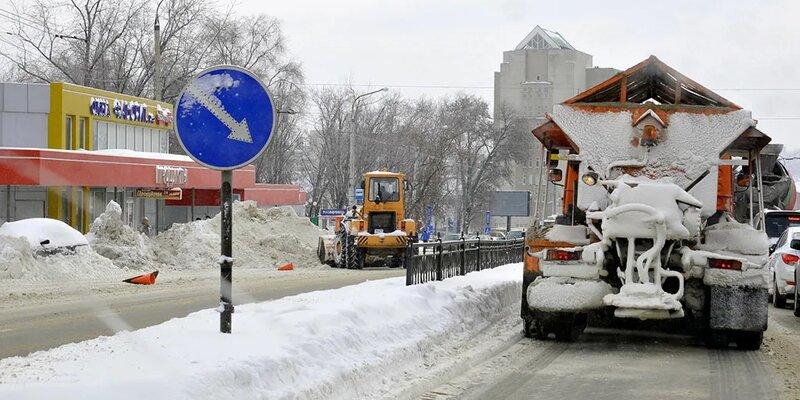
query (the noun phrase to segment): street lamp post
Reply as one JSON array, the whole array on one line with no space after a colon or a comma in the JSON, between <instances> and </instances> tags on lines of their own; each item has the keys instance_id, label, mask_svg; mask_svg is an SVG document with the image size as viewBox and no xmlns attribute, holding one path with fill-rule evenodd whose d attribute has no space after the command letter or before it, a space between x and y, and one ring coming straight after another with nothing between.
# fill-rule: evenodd
<instances>
[{"instance_id":1,"label":"street lamp post","mask_svg":"<svg viewBox=\"0 0 800 400\"><path fill-rule=\"evenodd\" d=\"M380 89L359 95L355 97L352 103L351 115L352 117L352 126L349 138L349 155L348 160L349 172L348 195L348 200L349 204L348 207L355 204L355 182L356 178L355 176L354 153L354 144L357 118L356 117L356 112L357 110L356 105L359 100L364 97L378 93L388 91L387 86Z\"/></svg>"},{"instance_id":2,"label":"street lamp post","mask_svg":"<svg viewBox=\"0 0 800 400\"><path fill-rule=\"evenodd\" d=\"M161 87L162 80L161 75L161 40L159 16L160 7L163 1L161 0L157 5L154 23L154 80L153 85L154 95L154 99L158 101L162 101L161 92L162 92Z\"/></svg>"}]
</instances>

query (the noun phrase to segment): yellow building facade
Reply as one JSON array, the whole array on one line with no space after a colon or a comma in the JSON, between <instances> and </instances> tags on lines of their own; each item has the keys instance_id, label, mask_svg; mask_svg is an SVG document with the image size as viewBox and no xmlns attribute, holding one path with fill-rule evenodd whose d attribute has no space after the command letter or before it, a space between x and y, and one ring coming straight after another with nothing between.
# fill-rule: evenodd
<instances>
[{"instance_id":1,"label":"yellow building facade","mask_svg":"<svg viewBox=\"0 0 800 400\"><path fill-rule=\"evenodd\" d=\"M50 83L50 110L48 118L47 144L49 149L106 151L110 154L122 154L126 151L158 153L168 153L168 139L172 128L172 104L66 83ZM90 223L90 187L49 187L47 194L47 217L59 219L84 232L88 231Z\"/></svg>"}]
</instances>

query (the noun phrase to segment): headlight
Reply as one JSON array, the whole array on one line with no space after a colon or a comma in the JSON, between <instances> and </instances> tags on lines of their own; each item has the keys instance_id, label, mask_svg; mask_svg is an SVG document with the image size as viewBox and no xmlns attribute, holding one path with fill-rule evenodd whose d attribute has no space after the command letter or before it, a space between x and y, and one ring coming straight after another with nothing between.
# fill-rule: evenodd
<instances>
[{"instance_id":1,"label":"headlight","mask_svg":"<svg viewBox=\"0 0 800 400\"><path fill-rule=\"evenodd\" d=\"M595 172L589 171L582 176L582 179L583 183L589 186L594 186L597 182L598 178L598 174Z\"/></svg>"}]
</instances>

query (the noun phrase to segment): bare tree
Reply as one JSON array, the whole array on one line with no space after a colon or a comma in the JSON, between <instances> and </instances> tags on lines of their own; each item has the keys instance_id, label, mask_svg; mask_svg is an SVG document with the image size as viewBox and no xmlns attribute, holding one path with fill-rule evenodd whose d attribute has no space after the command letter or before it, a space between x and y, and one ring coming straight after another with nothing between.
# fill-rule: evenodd
<instances>
[{"instance_id":1,"label":"bare tree","mask_svg":"<svg viewBox=\"0 0 800 400\"><path fill-rule=\"evenodd\" d=\"M523 156L519 151L520 146L515 146L522 135L521 122L508 107L501 107L500 118L493 122L489 117L487 103L478 97L470 95L460 95L451 100L446 100L442 106L441 112L455 116L447 130L453 133L455 147L451 161L458 185L458 217L462 232L468 232L473 220L487 204L492 190L496 189L497 185L509 176L511 162Z\"/></svg>"}]
</instances>

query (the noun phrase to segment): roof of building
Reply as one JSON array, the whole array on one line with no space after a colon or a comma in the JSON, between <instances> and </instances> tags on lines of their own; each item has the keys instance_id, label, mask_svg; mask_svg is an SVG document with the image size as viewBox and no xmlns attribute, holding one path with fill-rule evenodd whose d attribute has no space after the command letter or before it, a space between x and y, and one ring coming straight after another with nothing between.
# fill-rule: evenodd
<instances>
[{"instance_id":1,"label":"roof of building","mask_svg":"<svg viewBox=\"0 0 800 400\"><path fill-rule=\"evenodd\" d=\"M514 50L531 49L560 49L575 50L573 46L559 33L555 31L544 29L537 25L533 29L517 46Z\"/></svg>"}]
</instances>

